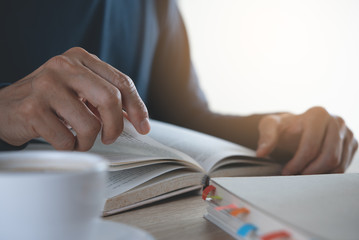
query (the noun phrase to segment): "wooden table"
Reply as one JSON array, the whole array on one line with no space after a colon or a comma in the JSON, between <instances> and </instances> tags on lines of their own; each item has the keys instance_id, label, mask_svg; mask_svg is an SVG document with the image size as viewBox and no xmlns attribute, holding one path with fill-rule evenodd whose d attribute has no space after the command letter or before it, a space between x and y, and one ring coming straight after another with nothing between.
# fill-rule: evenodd
<instances>
[{"instance_id":1,"label":"wooden table","mask_svg":"<svg viewBox=\"0 0 359 240\"><path fill-rule=\"evenodd\" d=\"M191 240L193 239L204 240L233 239L232 237L210 222L203 218L203 216L206 211L206 203L201 198L201 196L194 193L187 193L189 194L179 196L140 208L104 218L104 219L128 224L136 226L145 230L152 234L154 238L159 239Z\"/></svg>"}]
</instances>

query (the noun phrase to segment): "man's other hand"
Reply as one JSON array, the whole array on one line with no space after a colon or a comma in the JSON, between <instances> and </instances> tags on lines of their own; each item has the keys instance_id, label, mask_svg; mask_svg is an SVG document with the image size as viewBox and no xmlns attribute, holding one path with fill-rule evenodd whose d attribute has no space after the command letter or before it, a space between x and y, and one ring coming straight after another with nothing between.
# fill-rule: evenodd
<instances>
[{"instance_id":1,"label":"man's other hand","mask_svg":"<svg viewBox=\"0 0 359 240\"><path fill-rule=\"evenodd\" d=\"M358 147L357 141L354 137L352 132L346 125L344 121L341 117L330 115L323 107L314 107L299 115L287 114L269 115L264 117L259 124L259 131L260 135L258 144L257 157L264 157L270 155L273 151L290 153L293 157L288 162L281 173L285 175L300 174L337 173L343 173L351 162L354 154Z\"/></svg>"}]
</instances>

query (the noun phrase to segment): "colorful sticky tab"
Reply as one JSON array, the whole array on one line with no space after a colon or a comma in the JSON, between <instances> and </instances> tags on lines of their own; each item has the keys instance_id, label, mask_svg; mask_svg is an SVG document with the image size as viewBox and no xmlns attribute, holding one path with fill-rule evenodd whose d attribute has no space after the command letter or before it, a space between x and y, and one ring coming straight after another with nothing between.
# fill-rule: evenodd
<instances>
[{"instance_id":1,"label":"colorful sticky tab","mask_svg":"<svg viewBox=\"0 0 359 240\"><path fill-rule=\"evenodd\" d=\"M260 239L263 240L275 240L284 239L288 239L292 236L286 231L282 230L280 231L273 232L263 235L262 235Z\"/></svg>"},{"instance_id":2,"label":"colorful sticky tab","mask_svg":"<svg viewBox=\"0 0 359 240\"><path fill-rule=\"evenodd\" d=\"M213 196L208 196L207 198L219 200L222 200L223 198L219 196L215 195Z\"/></svg>"},{"instance_id":3,"label":"colorful sticky tab","mask_svg":"<svg viewBox=\"0 0 359 240\"><path fill-rule=\"evenodd\" d=\"M203 201L204 199L205 201L209 193L213 191L213 192L217 189L212 185L207 186L203 191L202 196Z\"/></svg>"},{"instance_id":4,"label":"colorful sticky tab","mask_svg":"<svg viewBox=\"0 0 359 240\"><path fill-rule=\"evenodd\" d=\"M250 223L247 223L243 225L237 230L237 235L239 235L241 237L245 237L251 233L252 232L256 231L258 228L254 225Z\"/></svg>"},{"instance_id":5,"label":"colorful sticky tab","mask_svg":"<svg viewBox=\"0 0 359 240\"><path fill-rule=\"evenodd\" d=\"M248 214L251 212L246 208L238 208L233 210L229 213L233 216L236 216L243 213L244 214Z\"/></svg>"},{"instance_id":6,"label":"colorful sticky tab","mask_svg":"<svg viewBox=\"0 0 359 240\"><path fill-rule=\"evenodd\" d=\"M220 211L228 209L237 209L238 207L234 204L230 204L228 205L215 207L215 210Z\"/></svg>"}]
</instances>

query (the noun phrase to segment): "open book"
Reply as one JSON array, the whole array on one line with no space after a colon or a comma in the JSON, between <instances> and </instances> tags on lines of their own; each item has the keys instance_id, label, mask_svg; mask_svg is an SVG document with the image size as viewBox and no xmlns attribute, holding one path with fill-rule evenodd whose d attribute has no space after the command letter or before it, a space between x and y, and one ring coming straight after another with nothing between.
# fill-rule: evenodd
<instances>
[{"instance_id":1,"label":"open book","mask_svg":"<svg viewBox=\"0 0 359 240\"><path fill-rule=\"evenodd\" d=\"M280 173L281 165L271 160L255 158L255 152L245 147L211 136L191 130L150 119L151 131L148 135L139 135L130 122L125 121L124 133L111 145L103 145L99 136L90 152L98 154L109 160L110 166L107 186L108 198L103 211L104 216L127 210L189 191L200 190L208 181L208 177L231 176L276 175ZM29 144L27 150L44 149L45 144Z\"/></svg>"}]
</instances>

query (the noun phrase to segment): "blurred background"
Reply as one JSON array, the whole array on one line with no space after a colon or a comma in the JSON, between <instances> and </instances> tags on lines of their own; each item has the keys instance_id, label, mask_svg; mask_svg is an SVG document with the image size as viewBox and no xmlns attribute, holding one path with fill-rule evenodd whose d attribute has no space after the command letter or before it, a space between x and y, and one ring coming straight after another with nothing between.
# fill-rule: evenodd
<instances>
[{"instance_id":1,"label":"blurred background","mask_svg":"<svg viewBox=\"0 0 359 240\"><path fill-rule=\"evenodd\" d=\"M358 139L359 135L359 98L358 94L359 84L359 0L191 0L178 0L190 39L192 58L203 89L209 101L211 109L219 112L243 114L284 111L300 113L315 105L323 106L331 113L342 116Z\"/></svg>"}]
</instances>

